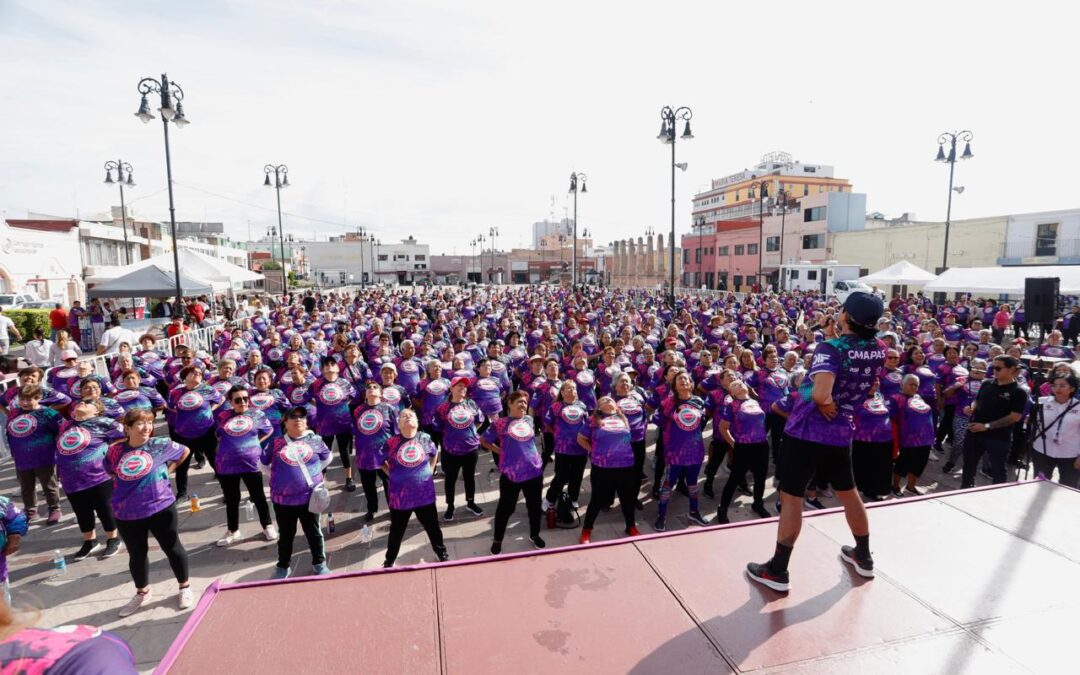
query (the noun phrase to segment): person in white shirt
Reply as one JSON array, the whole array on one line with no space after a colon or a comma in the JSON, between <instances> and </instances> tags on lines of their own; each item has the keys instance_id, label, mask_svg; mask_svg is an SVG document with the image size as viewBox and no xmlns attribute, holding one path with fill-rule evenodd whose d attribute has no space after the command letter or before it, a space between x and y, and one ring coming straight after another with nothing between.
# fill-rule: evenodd
<instances>
[{"instance_id":1,"label":"person in white shirt","mask_svg":"<svg viewBox=\"0 0 1080 675\"><path fill-rule=\"evenodd\" d=\"M52 353L55 346L51 340L45 339L43 330L36 327L33 331L34 338L25 344L25 349L24 356L30 364L42 368L47 368L52 366Z\"/></svg>"},{"instance_id":2,"label":"person in white shirt","mask_svg":"<svg viewBox=\"0 0 1080 675\"><path fill-rule=\"evenodd\" d=\"M1039 402L1042 407L1039 416L1039 435L1032 449L1032 460L1036 475L1041 474L1051 480L1056 467L1060 484L1080 489L1080 432L1080 399L1076 398L1079 382L1075 375L1053 375L1051 382L1052 396L1040 397Z\"/></svg>"},{"instance_id":3,"label":"person in white shirt","mask_svg":"<svg viewBox=\"0 0 1080 675\"><path fill-rule=\"evenodd\" d=\"M118 319L114 317L110 322L110 327L102 334L97 351L97 355L108 354L113 354L119 352L119 346L122 342L126 342L130 345L137 344L134 335L131 330L123 327L120 323Z\"/></svg>"},{"instance_id":4,"label":"person in white shirt","mask_svg":"<svg viewBox=\"0 0 1080 675\"><path fill-rule=\"evenodd\" d=\"M8 355L10 347L10 334L14 334L17 340L22 340L23 337L16 327L11 319L2 315L2 308L0 308L0 355Z\"/></svg>"}]
</instances>

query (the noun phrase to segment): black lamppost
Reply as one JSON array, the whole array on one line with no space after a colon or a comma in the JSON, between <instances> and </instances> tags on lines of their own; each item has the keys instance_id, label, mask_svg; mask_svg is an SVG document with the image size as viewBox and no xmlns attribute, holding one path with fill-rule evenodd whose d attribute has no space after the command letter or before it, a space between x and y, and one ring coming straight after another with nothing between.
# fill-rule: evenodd
<instances>
[{"instance_id":1,"label":"black lamppost","mask_svg":"<svg viewBox=\"0 0 1080 675\"><path fill-rule=\"evenodd\" d=\"M497 227L489 227L489 239L491 247L491 264L489 281L493 284L495 283L495 245L496 239L499 234Z\"/></svg>"},{"instance_id":2,"label":"black lamppost","mask_svg":"<svg viewBox=\"0 0 1080 675\"><path fill-rule=\"evenodd\" d=\"M583 173L577 172L572 172L570 179L570 185L569 192L573 194L573 207L574 211L573 232L573 255L572 286L576 286L578 281L577 270L577 229L578 225L577 200L580 184L580 192L584 194L587 190L586 182L588 177Z\"/></svg>"},{"instance_id":3,"label":"black lamppost","mask_svg":"<svg viewBox=\"0 0 1080 675\"><path fill-rule=\"evenodd\" d=\"M160 81L154 78L142 78L136 87L141 95L140 108L135 114L146 124L155 117L151 111L147 96L152 93L159 94L161 106L158 108L163 124L166 161L171 233L174 263L175 299L175 313L183 317L185 312L182 296L176 227L168 127L170 121L180 129L189 123L183 109L184 92L178 83L169 81L167 75L162 73Z\"/></svg>"},{"instance_id":4,"label":"black lamppost","mask_svg":"<svg viewBox=\"0 0 1080 675\"><path fill-rule=\"evenodd\" d=\"M679 120L685 121L684 131L680 137L684 140L689 140L693 138L690 126L692 111L687 107L674 108L666 105L661 111L662 126L657 138L664 143L671 145L671 200L670 279L669 300L673 317L676 311L675 300L675 248L674 244L675 232L675 203L676 135L676 125Z\"/></svg>"},{"instance_id":5,"label":"black lamppost","mask_svg":"<svg viewBox=\"0 0 1080 675\"><path fill-rule=\"evenodd\" d=\"M363 245L367 237L364 229L362 226L357 229L358 236L360 243L360 250L361 280L361 288L363 289L365 285L364 260L363 251Z\"/></svg>"},{"instance_id":6,"label":"black lamppost","mask_svg":"<svg viewBox=\"0 0 1080 675\"><path fill-rule=\"evenodd\" d=\"M591 237L591 233L588 227L584 227L582 233L582 239L588 241ZM588 256L586 252L585 246L583 242L583 254L588 261ZM584 192L584 188L582 191Z\"/></svg>"},{"instance_id":7,"label":"black lamppost","mask_svg":"<svg viewBox=\"0 0 1080 675\"><path fill-rule=\"evenodd\" d=\"M698 287L702 282L703 276L703 268L702 239L706 224L705 216L698 216L693 225L693 229L696 235L695 256L698 269L697 274L694 279L694 287Z\"/></svg>"},{"instance_id":8,"label":"black lamppost","mask_svg":"<svg viewBox=\"0 0 1080 675\"><path fill-rule=\"evenodd\" d=\"M782 215L780 239L779 244L778 284L778 291L784 291L784 281L783 274L784 258L783 253L784 247L786 216L786 212L788 208L788 192L782 188L777 191L777 202L780 206Z\"/></svg>"},{"instance_id":9,"label":"black lamppost","mask_svg":"<svg viewBox=\"0 0 1080 675\"><path fill-rule=\"evenodd\" d=\"M763 263L763 251L764 247L763 238L763 223L765 203L768 197L768 181L753 181L749 186L748 195L749 199L755 199L755 189L759 189L759 194L757 197L759 201L759 251L758 249L759 262L757 276L757 283L759 291L764 289L764 285L762 277Z\"/></svg>"},{"instance_id":10,"label":"black lamppost","mask_svg":"<svg viewBox=\"0 0 1080 675\"><path fill-rule=\"evenodd\" d=\"M472 238L470 242L471 250L470 265L474 263L477 265L481 275L481 283L482 281L482 261L477 256L477 246L480 245L480 238ZM466 273L466 281L469 281L469 272L467 266ZM482 249L481 251L481 258L482 256Z\"/></svg>"},{"instance_id":11,"label":"black lamppost","mask_svg":"<svg viewBox=\"0 0 1080 675\"><path fill-rule=\"evenodd\" d=\"M126 264L131 265L130 249L127 232L126 221L126 209L124 193L124 187L135 187L133 180L133 171L131 165L121 160L115 162L111 161L105 162L106 175L105 184L117 184L119 188L122 213L122 226L124 239L125 255ZM117 171L117 180L113 181L112 174L113 169Z\"/></svg>"},{"instance_id":12,"label":"black lamppost","mask_svg":"<svg viewBox=\"0 0 1080 675\"><path fill-rule=\"evenodd\" d=\"M483 268L483 261L484 255L483 251L484 243L487 240L482 232L481 234L477 236L476 241L479 248L479 254L480 276L481 276L480 283L483 284L485 279L485 274Z\"/></svg>"},{"instance_id":13,"label":"black lamppost","mask_svg":"<svg viewBox=\"0 0 1080 675\"><path fill-rule=\"evenodd\" d=\"M288 285L285 266L284 234L283 230L281 206L281 189L289 187L288 176L288 168L285 164L279 165L268 164L264 168L265 179L264 186L274 188L276 192L278 221L278 230L281 246L281 259L282 283L283 293L288 293ZM270 178L270 174L274 174L274 182Z\"/></svg>"},{"instance_id":14,"label":"black lamppost","mask_svg":"<svg viewBox=\"0 0 1080 675\"><path fill-rule=\"evenodd\" d=\"M966 160L973 157L970 146L973 135L971 131L965 130L956 132L944 132L938 138L939 148L935 161L946 162L950 165L949 176L949 185L945 231L942 272L947 269L949 236L951 217L951 206L953 190L953 183L955 164L957 159L956 152L958 140L966 144L960 159ZM944 148L947 143L950 149L946 155Z\"/></svg>"}]
</instances>

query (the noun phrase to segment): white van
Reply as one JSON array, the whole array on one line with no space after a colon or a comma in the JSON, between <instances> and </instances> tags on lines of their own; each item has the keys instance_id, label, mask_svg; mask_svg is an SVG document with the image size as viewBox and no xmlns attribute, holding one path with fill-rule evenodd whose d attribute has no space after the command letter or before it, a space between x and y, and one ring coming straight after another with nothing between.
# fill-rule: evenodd
<instances>
[{"instance_id":1,"label":"white van","mask_svg":"<svg viewBox=\"0 0 1080 675\"><path fill-rule=\"evenodd\" d=\"M884 299L884 294L880 291L876 291L865 283L854 280L843 280L835 282L832 291L833 294L838 300L842 304L851 293L855 291L861 291L872 294L875 294Z\"/></svg>"}]
</instances>

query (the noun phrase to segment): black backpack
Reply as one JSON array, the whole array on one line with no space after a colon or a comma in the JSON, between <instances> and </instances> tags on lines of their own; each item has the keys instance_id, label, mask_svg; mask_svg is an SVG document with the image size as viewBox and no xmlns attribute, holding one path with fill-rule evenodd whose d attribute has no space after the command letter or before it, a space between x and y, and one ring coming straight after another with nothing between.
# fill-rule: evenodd
<instances>
[{"instance_id":1,"label":"black backpack","mask_svg":"<svg viewBox=\"0 0 1080 675\"><path fill-rule=\"evenodd\" d=\"M574 505L567 492L563 491L556 500L555 507L555 511L556 515L555 522L556 527L563 529L573 529L579 527L580 521L578 510Z\"/></svg>"}]
</instances>

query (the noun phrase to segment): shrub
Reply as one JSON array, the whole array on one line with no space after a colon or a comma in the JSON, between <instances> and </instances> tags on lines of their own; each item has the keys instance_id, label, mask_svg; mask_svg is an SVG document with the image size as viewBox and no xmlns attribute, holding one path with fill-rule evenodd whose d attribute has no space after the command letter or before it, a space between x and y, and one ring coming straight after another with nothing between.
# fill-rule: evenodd
<instances>
[{"instance_id":1,"label":"shrub","mask_svg":"<svg viewBox=\"0 0 1080 675\"><path fill-rule=\"evenodd\" d=\"M11 319L22 336L24 342L31 340L33 336L33 328L41 328L47 339L50 334L51 326L49 317L50 309L13 309L4 311L3 315Z\"/></svg>"}]
</instances>

